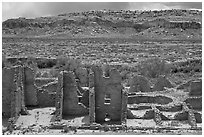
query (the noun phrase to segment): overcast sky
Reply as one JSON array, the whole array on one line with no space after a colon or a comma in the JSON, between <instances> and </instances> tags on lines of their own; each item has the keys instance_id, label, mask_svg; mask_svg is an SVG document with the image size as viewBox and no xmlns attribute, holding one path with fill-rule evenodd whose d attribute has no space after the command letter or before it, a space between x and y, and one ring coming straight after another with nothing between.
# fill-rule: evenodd
<instances>
[{"instance_id":1,"label":"overcast sky","mask_svg":"<svg viewBox=\"0 0 204 137\"><path fill-rule=\"evenodd\" d=\"M3 21L10 18L24 17L29 18L45 16L48 16L57 15L61 13L75 12L79 11L98 10L106 9L117 10L123 9L130 10L149 10L170 9L202 9L202 3L200 2L164 2L166 3L158 2L65 2L16 2L18 3L12 2L3 2L2 7L2 19Z\"/></svg>"}]
</instances>

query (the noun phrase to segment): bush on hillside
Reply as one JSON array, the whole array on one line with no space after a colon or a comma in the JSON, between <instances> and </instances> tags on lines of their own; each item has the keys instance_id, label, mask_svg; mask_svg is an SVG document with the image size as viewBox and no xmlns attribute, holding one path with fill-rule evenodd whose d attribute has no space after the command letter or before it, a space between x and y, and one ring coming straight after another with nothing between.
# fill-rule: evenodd
<instances>
[{"instance_id":1,"label":"bush on hillside","mask_svg":"<svg viewBox=\"0 0 204 137\"><path fill-rule=\"evenodd\" d=\"M138 67L138 70L140 74L146 76L146 77L155 78L159 76L160 75L162 75L168 73L168 69L167 71L165 64L165 61L159 58L151 58L153 59L148 59L144 61L141 62Z\"/></svg>"}]
</instances>

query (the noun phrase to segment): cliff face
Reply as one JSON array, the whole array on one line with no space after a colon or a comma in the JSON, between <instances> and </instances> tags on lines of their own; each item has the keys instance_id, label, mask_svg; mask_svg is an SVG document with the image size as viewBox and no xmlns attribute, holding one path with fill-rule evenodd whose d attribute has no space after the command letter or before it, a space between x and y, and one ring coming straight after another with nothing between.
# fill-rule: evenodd
<instances>
[{"instance_id":1,"label":"cliff face","mask_svg":"<svg viewBox=\"0 0 204 137\"><path fill-rule=\"evenodd\" d=\"M98 34L119 35L131 35L138 34L148 29L161 29L159 28L168 29L194 29L201 30L202 24L201 26L202 12L200 11L181 11L177 12L174 10L169 10L165 11L147 11L143 12L135 11L108 11L110 12L100 11L63 14L53 17L44 17L32 19L21 18L13 19L8 19L2 23L3 29L3 35L5 34L37 36L52 36L60 34L72 36L73 35L84 35L88 36L92 35L97 36ZM124 31L126 30L132 30L130 31ZM182 14L177 15L181 12Z\"/></svg>"},{"instance_id":2,"label":"cliff face","mask_svg":"<svg viewBox=\"0 0 204 137\"><path fill-rule=\"evenodd\" d=\"M47 27L54 28L59 26L64 27L62 26L67 26L72 24L77 25L84 25L92 21L98 25L104 26L119 27L132 27L136 29L146 29L152 27L174 28L191 29L200 29L202 26L200 22L190 21L168 21L164 19L156 19L152 21L147 21L144 23L136 23L132 21L124 21L126 20L115 22L107 20L99 19L101 18L96 18L88 20L89 19L84 19L80 21L78 21L66 19L59 20L51 22L35 22L35 20L33 19L23 19L19 18L21 19L10 19L4 22L3 23L3 28L15 29L16 28L24 28L28 27L41 28Z\"/></svg>"}]
</instances>

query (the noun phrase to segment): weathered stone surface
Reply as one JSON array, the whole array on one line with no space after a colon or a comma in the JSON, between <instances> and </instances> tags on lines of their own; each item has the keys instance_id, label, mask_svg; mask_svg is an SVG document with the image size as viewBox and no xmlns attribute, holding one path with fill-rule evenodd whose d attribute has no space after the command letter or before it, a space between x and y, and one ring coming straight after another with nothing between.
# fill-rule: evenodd
<instances>
[{"instance_id":1,"label":"weathered stone surface","mask_svg":"<svg viewBox=\"0 0 204 137\"><path fill-rule=\"evenodd\" d=\"M29 67L36 71L38 68L37 61L36 63L35 58L28 58L25 62L24 64Z\"/></svg>"},{"instance_id":2,"label":"weathered stone surface","mask_svg":"<svg viewBox=\"0 0 204 137\"><path fill-rule=\"evenodd\" d=\"M57 82L57 79L55 78L35 78L35 83L37 87L40 87L48 84L52 82Z\"/></svg>"},{"instance_id":3,"label":"weathered stone surface","mask_svg":"<svg viewBox=\"0 0 204 137\"><path fill-rule=\"evenodd\" d=\"M145 119L154 119L154 121L158 124L162 123L161 122L161 120L169 120L169 118L168 118L159 111L156 107L152 107L152 109L146 111L142 118Z\"/></svg>"},{"instance_id":4,"label":"weathered stone surface","mask_svg":"<svg viewBox=\"0 0 204 137\"><path fill-rule=\"evenodd\" d=\"M83 86L88 86L88 72L86 68L79 67L79 69L78 67L75 71L75 75L76 73L77 78L79 78L80 85Z\"/></svg>"},{"instance_id":5,"label":"weathered stone surface","mask_svg":"<svg viewBox=\"0 0 204 137\"><path fill-rule=\"evenodd\" d=\"M138 91L145 92L151 92L151 87L149 82L148 79L143 76L137 75L138 76L134 76L130 81L130 87L129 91L130 93L133 92L140 92Z\"/></svg>"},{"instance_id":6,"label":"weathered stone surface","mask_svg":"<svg viewBox=\"0 0 204 137\"><path fill-rule=\"evenodd\" d=\"M70 72L64 71L63 86L63 107L62 114L65 115L76 115L74 116L80 115L84 115L88 114L88 110L83 104L79 104L79 99L77 95L77 89L78 91L76 84L75 77L73 72Z\"/></svg>"},{"instance_id":7,"label":"weathered stone surface","mask_svg":"<svg viewBox=\"0 0 204 137\"><path fill-rule=\"evenodd\" d=\"M192 128L196 128L197 126L195 116L192 109L189 108L185 102L184 101L182 105L183 111L188 113L188 120L189 126L190 124Z\"/></svg>"},{"instance_id":8,"label":"weathered stone surface","mask_svg":"<svg viewBox=\"0 0 204 137\"><path fill-rule=\"evenodd\" d=\"M192 81L190 85L190 90L189 95L192 96L202 96L202 80L198 81Z\"/></svg>"},{"instance_id":9,"label":"weathered stone surface","mask_svg":"<svg viewBox=\"0 0 204 137\"><path fill-rule=\"evenodd\" d=\"M159 76L157 80L157 81L153 87L153 91L163 91L164 89L164 87L171 88L175 87L174 86L165 76Z\"/></svg>"},{"instance_id":10,"label":"weathered stone surface","mask_svg":"<svg viewBox=\"0 0 204 137\"><path fill-rule=\"evenodd\" d=\"M110 69L111 69L110 65L106 64L105 63L102 67L102 70L105 77L109 77L110 73Z\"/></svg>"},{"instance_id":11,"label":"weathered stone surface","mask_svg":"<svg viewBox=\"0 0 204 137\"><path fill-rule=\"evenodd\" d=\"M139 110L150 109L153 108L149 105L139 105L131 104L133 105L128 104L129 108L129 109L134 110Z\"/></svg>"},{"instance_id":12,"label":"weathered stone surface","mask_svg":"<svg viewBox=\"0 0 204 137\"><path fill-rule=\"evenodd\" d=\"M183 108L182 112L177 113L174 117L175 120L180 120L180 121L184 120L188 120L189 126L190 124L192 128L196 128L197 126L196 122L196 118L194 114L194 112L191 108L190 110L189 108L185 102L182 104L182 110Z\"/></svg>"},{"instance_id":13,"label":"weathered stone surface","mask_svg":"<svg viewBox=\"0 0 204 137\"><path fill-rule=\"evenodd\" d=\"M153 119L154 117L154 110L151 109L151 110L146 111L142 118L145 119Z\"/></svg>"},{"instance_id":14,"label":"weathered stone surface","mask_svg":"<svg viewBox=\"0 0 204 137\"><path fill-rule=\"evenodd\" d=\"M202 97L191 97L189 98L188 98L184 101L185 103L190 105L192 109L198 110L202 110Z\"/></svg>"},{"instance_id":15,"label":"weathered stone surface","mask_svg":"<svg viewBox=\"0 0 204 137\"><path fill-rule=\"evenodd\" d=\"M3 117L8 117L16 119L20 113L22 111L26 110L25 107L24 98L23 81L22 82L23 74L23 70L21 66L14 66L16 67L7 68L3 68L2 75L2 80L3 78L2 85L2 111Z\"/></svg>"},{"instance_id":16,"label":"weathered stone surface","mask_svg":"<svg viewBox=\"0 0 204 137\"><path fill-rule=\"evenodd\" d=\"M133 119L137 118L131 111L130 109L127 109L127 119Z\"/></svg>"},{"instance_id":17,"label":"weathered stone surface","mask_svg":"<svg viewBox=\"0 0 204 137\"><path fill-rule=\"evenodd\" d=\"M37 95L38 101L38 106L41 107L54 107L55 105L56 93L47 91L48 90L39 90Z\"/></svg>"},{"instance_id":18,"label":"weathered stone surface","mask_svg":"<svg viewBox=\"0 0 204 137\"><path fill-rule=\"evenodd\" d=\"M28 106L33 106L38 104L37 99L37 90L38 90L34 82L34 76L35 76L34 72L31 68L27 67L24 67L25 76L24 81L25 88L24 86L25 92L25 105Z\"/></svg>"},{"instance_id":19,"label":"weathered stone surface","mask_svg":"<svg viewBox=\"0 0 204 137\"><path fill-rule=\"evenodd\" d=\"M80 97L82 97L83 93L84 93L84 91L80 85L78 79L76 79L77 88L78 88L77 92L77 96Z\"/></svg>"},{"instance_id":20,"label":"weathered stone surface","mask_svg":"<svg viewBox=\"0 0 204 137\"><path fill-rule=\"evenodd\" d=\"M42 86L41 85L41 89L48 91L46 92L55 93L57 91L58 81L55 81L48 83Z\"/></svg>"},{"instance_id":21,"label":"weathered stone surface","mask_svg":"<svg viewBox=\"0 0 204 137\"><path fill-rule=\"evenodd\" d=\"M157 125L160 125L162 123L161 114L159 110L154 106L152 106L152 108L154 112L154 120Z\"/></svg>"},{"instance_id":22,"label":"weathered stone surface","mask_svg":"<svg viewBox=\"0 0 204 137\"><path fill-rule=\"evenodd\" d=\"M124 89L122 91L122 101L121 116L121 122L123 126L126 126L127 122L128 112L126 111L128 111L127 107L128 97L128 91Z\"/></svg>"},{"instance_id":23,"label":"weathered stone surface","mask_svg":"<svg viewBox=\"0 0 204 137\"><path fill-rule=\"evenodd\" d=\"M13 68L4 68L2 71L2 115L6 117L10 117L11 113L11 92L14 92L15 90L15 85L13 80L14 80L15 69Z\"/></svg>"},{"instance_id":24,"label":"weathered stone surface","mask_svg":"<svg viewBox=\"0 0 204 137\"><path fill-rule=\"evenodd\" d=\"M183 120L188 120L188 112L182 111L183 112L179 112L175 114L174 119L176 120L185 121Z\"/></svg>"},{"instance_id":25,"label":"weathered stone surface","mask_svg":"<svg viewBox=\"0 0 204 137\"><path fill-rule=\"evenodd\" d=\"M160 116L162 120L170 120L170 119L161 113L160 112Z\"/></svg>"},{"instance_id":26,"label":"weathered stone surface","mask_svg":"<svg viewBox=\"0 0 204 137\"><path fill-rule=\"evenodd\" d=\"M135 104L144 103L148 103L163 104L167 104L173 101L171 98L161 95L154 96L142 95L132 95L128 97L128 104Z\"/></svg>"},{"instance_id":27,"label":"weathered stone surface","mask_svg":"<svg viewBox=\"0 0 204 137\"><path fill-rule=\"evenodd\" d=\"M123 86L122 88L121 81L122 79L119 72L118 71L114 69L110 70L109 75L111 76L107 77L104 77L103 74L102 69L99 67L95 67L93 68L94 74L94 87L96 100L95 104L96 108L96 122L104 122L105 119L107 115L108 115L111 120L114 121L121 121L121 117L122 97L122 92Z\"/></svg>"},{"instance_id":28,"label":"weathered stone surface","mask_svg":"<svg viewBox=\"0 0 204 137\"><path fill-rule=\"evenodd\" d=\"M173 104L175 105L167 106L157 106L155 107L161 111L172 112L174 112L181 111L182 109L182 105L180 104Z\"/></svg>"},{"instance_id":29,"label":"weathered stone surface","mask_svg":"<svg viewBox=\"0 0 204 137\"><path fill-rule=\"evenodd\" d=\"M196 121L196 123L202 123L202 114L198 113L199 112L194 112L195 117Z\"/></svg>"},{"instance_id":30,"label":"weathered stone surface","mask_svg":"<svg viewBox=\"0 0 204 137\"><path fill-rule=\"evenodd\" d=\"M192 110L190 109L189 108L188 115L188 121L191 126L191 127L196 128L197 127L196 120L195 116Z\"/></svg>"},{"instance_id":31,"label":"weathered stone surface","mask_svg":"<svg viewBox=\"0 0 204 137\"><path fill-rule=\"evenodd\" d=\"M95 122L95 92L93 88L92 87L89 91L89 116L90 124L96 123Z\"/></svg>"},{"instance_id":32,"label":"weathered stone surface","mask_svg":"<svg viewBox=\"0 0 204 137\"><path fill-rule=\"evenodd\" d=\"M88 79L89 83L89 86L88 84L89 88L95 87L94 86L94 74L92 70L90 68L88 77L89 81Z\"/></svg>"},{"instance_id":33,"label":"weathered stone surface","mask_svg":"<svg viewBox=\"0 0 204 137\"><path fill-rule=\"evenodd\" d=\"M64 91L63 84L64 79L63 81L64 76L62 75L64 75L63 71L59 73L58 78L58 82L56 96L55 105L56 109L55 114L55 118L53 118L55 122L56 121L60 121L62 118L63 99L63 89Z\"/></svg>"},{"instance_id":34,"label":"weathered stone surface","mask_svg":"<svg viewBox=\"0 0 204 137\"><path fill-rule=\"evenodd\" d=\"M84 90L84 92L81 99L81 103L87 107L88 109L89 107L89 90Z\"/></svg>"}]
</instances>

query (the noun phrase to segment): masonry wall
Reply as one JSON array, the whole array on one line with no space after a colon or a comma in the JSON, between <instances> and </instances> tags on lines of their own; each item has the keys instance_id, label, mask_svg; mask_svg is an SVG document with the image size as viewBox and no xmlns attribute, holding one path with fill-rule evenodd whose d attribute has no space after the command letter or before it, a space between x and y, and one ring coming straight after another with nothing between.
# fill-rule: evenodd
<instances>
[{"instance_id":1,"label":"masonry wall","mask_svg":"<svg viewBox=\"0 0 204 137\"><path fill-rule=\"evenodd\" d=\"M99 67L95 67L94 69L93 67L94 77L94 81L95 99L95 114L96 122L104 122L105 118L108 116L111 120L112 121L121 121L121 117L122 99L122 90L123 88L121 84L122 79L118 71L114 69L110 70L109 75L109 77L104 77L103 74L102 69ZM107 98L111 99L110 100L110 102L108 102Z\"/></svg>"},{"instance_id":2,"label":"masonry wall","mask_svg":"<svg viewBox=\"0 0 204 137\"><path fill-rule=\"evenodd\" d=\"M7 68L3 68L2 73L2 111L3 117L8 117L8 118L12 117L16 117L19 115L20 111L24 109L25 106L24 103L23 85L22 80L22 70L21 66L14 66L16 67Z\"/></svg>"},{"instance_id":3,"label":"masonry wall","mask_svg":"<svg viewBox=\"0 0 204 137\"><path fill-rule=\"evenodd\" d=\"M72 71L66 72L68 71L62 71L59 76L58 79L58 83L56 95L56 100L55 104L56 108L55 121L60 121L63 117L70 116L79 116L88 115L88 108L79 102L78 94L79 90L77 86L77 85L74 74Z\"/></svg>"},{"instance_id":4,"label":"masonry wall","mask_svg":"<svg viewBox=\"0 0 204 137\"><path fill-rule=\"evenodd\" d=\"M45 90L39 90L38 95L37 93L38 102L38 106L43 107L55 107L55 105L56 93L47 91Z\"/></svg>"},{"instance_id":5,"label":"masonry wall","mask_svg":"<svg viewBox=\"0 0 204 137\"><path fill-rule=\"evenodd\" d=\"M14 68L10 69L8 68L4 68L2 71L2 112L3 116L8 117L10 117L11 113L11 92L14 92L15 88L14 81L13 82L14 76Z\"/></svg>"},{"instance_id":6,"label":"masonry wall","mask_svg":"<svg viewBox=\"0 0 204 137\"><path fill-rule=\"evenodd\" d=\"M51 82L40 87L40 90L39 88L37 94L38 106L43 107L53 107L55 106L55 102L57 89L58 82L56 81L52 82Z\"/></svg>"},{"instance_id":7,"label":"masonry wall","mask_svg":"<svg viewBox=\"0 0 204 137\"><path fill-rule=\"evenodd\" d=\"M190 85L190 90L189 95L192 96L202 96L202 80L197 80L199 81L192 81Z\"/></svg>"},{"instance_id":8,"label":"masonry wall","mask_svg":"<svg viewBox=\"0 0 204 137\"><path fill-rule=\"evenodd\" d=\"M25 68L24 66L24 82L25 98L25 105L28 106L34 106L38 104L37 99L37 90L38 90L36 85L35 84L35 78L34 80L35 73L31 68L26 66Z\"/></svg>"},{"instance_id":9,"label":"masonry wall","mask_svg":"<svg viewBox=\"0 0 204 137\"><path fill-rule=\"evenodd\" d=\"M52 82L57 81L57 79L55 78L35 78L35 83L37 87L40 87L48 84Z\"/></svg>"},{"instance_id":10,"label":"masonry wall","mask_svg":"<svg viewBox=\"0 0 204 137\"><path fill-rule=\"evenodd\" d=\"M83 115L88 114L88 110L84 105L79 103L79 99L77 95L77 90L78 90L75 79L74 73L70 71L71 72L64 71L63 86L64 87L63 94L63 109L62 111L63 115Z\"/></svg>"}]
</instances>

